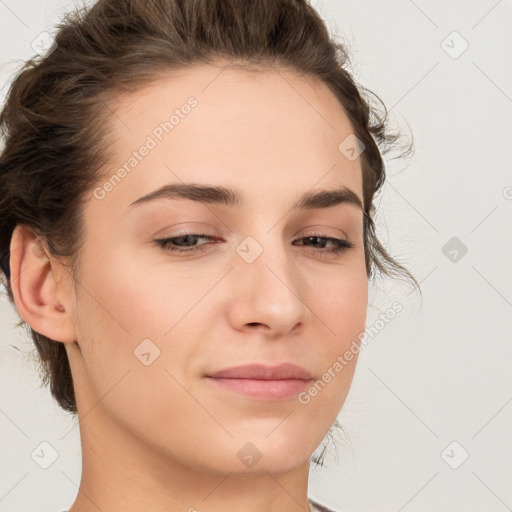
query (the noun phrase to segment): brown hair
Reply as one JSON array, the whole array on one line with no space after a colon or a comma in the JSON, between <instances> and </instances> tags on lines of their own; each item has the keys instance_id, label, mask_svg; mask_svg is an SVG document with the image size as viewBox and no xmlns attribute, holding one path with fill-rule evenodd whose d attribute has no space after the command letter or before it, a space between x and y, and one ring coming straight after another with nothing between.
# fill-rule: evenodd
<instances>
[{"instance_id":1,"label":"brown hair","mask_svg":"<svg viewBox=\"0 0 512 512\"><path fill-rule=\"evenodd\" d=\"M307 0L100 0L89 9L83 8L68 15L58 26L55 50L27 61L12 83L0 119L4 147L0 156L0 249L6 289L13 304L8 261L11 237L16 224L25 225L43 240L51 254L68 262L73 278L79 275L80 252L84 239L82 207L87 194L98 182L107 161L108 136L103 128L108 103L115 93L130 92L170 71L220 59L250 69L277 66L287 67L300 75L322 80L337 98L348 116L355 134L365 147L361 157L363 180L365 260L368 278L377 272L389 276L404 277L420 288L413 276L389 254L376 237L374 221L374 196L384 183L385 167L382 155L398 147L399 134L389 134L386 107L376 95L356 82L349 70L350 60L344 45L330 36L323 21ZM64 345L38 333L28 326L39 356L43 385L49 384L53 397L64 410L76 414L77 410L70 367ZM369 94L378 99L383 111L372 105ZM404 154L412 154L412 144L405 147Z\"/></svg>"}]
</instances>

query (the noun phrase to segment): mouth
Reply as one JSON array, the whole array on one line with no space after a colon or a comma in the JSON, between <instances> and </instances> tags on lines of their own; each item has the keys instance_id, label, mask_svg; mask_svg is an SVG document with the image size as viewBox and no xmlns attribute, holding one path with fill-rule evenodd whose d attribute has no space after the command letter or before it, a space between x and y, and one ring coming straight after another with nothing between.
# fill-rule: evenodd
<instances>
[{"instance_id":1,"label":"mouth","mask_svg":"<svg viewBox=\"0 0 512 512\"><path fill-rule=\"evenodd\" d=\"M220 378L208 377L214 384L226 390L255 398L267 400L276 400L289 398L295 396L306 388L309 384L310 380L294 379L280 379L276 380L260 379L230 378Z\"/></svg>"},{"instance_id":2,"label":"mouth","mask_svg":"<svg viewBox=\"0 0 512 512\"><path fill-rule=\"evenodd\" d=\"M293 397L305 389L313 379L310 373L300 366L290 363L284 363L277 366L272 366L261 364L256 364L232 367L206 376L208 380L220 389L244 395L252 398L266 400L281 400Z\"/></svg>"}]
</instances>

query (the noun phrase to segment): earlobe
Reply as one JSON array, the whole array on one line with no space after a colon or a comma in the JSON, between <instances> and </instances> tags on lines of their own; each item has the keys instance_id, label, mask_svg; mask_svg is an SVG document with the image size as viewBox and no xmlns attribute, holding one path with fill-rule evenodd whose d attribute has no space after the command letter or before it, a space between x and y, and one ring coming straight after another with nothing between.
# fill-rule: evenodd
<instances>
[{"instance_id":1,"label":"earlobe","mask_svg":"<svg viewBox=\"0 0 512 512\"><path fill-rule=\"evenodd\" d=\"M31 229L21 225L17 225L12 235L10 247L10 277L11 287L16 307L18 312L25 322L37 332L55 341L68 342L77 341L71 311L71 286L66 286L66 281L71 278L64 275L61 281L57 282L56 275L61 268L56 260L52 258L41 240Z\"/></svg>"}]
</instances>

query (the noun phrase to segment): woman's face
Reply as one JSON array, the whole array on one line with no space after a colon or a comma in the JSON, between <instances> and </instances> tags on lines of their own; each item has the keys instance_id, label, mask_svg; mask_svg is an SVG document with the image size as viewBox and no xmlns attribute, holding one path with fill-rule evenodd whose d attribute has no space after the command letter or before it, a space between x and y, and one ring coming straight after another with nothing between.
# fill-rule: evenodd
<instances>
[{"instance_id":1,"label":"woman's face","mask_svg":"<svg viewBox=\"0 0 512 512\"><path fill-rule=\"evenodd\" d=\"M307 462L331 427L349 391L358 353L349 361L343 356L366 326L367 282L363 243L363 212L354 201L321 200L307 207L299 207L304 195L348 189L362 201L361 161L348 147L352 130L347 117L326 86L283 70L258 73L203 65L167 77L108 106L111 115L108 133L114 139L108 170L85 204L85 242L73 318L77 344L66 344L74 376L83 438L108 439L188 467L208 472L286 472ZM280 382L211 378L214 373L240 365L259 364L273 367L282 363L298 364L312 376L309 382L285 379ZM186 184L230 190L227 201L219 192L181 189L190 196L182 197L178 189L145 201L140 199L160 188ZM353 247L334 253L341 244L332 239L349 240ZM154 241L176 238L165 247Z\"/></svg>"}]
</instances>

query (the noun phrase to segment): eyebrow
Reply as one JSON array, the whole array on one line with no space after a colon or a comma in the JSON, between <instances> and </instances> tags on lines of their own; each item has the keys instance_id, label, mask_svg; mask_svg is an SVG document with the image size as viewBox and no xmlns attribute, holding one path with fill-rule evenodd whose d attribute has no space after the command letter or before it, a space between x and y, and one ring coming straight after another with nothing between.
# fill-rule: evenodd
<instances>
[{"instance_id":1,"label":"eyebrow","mask_svg":"<svg viewBox=\"0 0 512 512\"><path fill-rule=\"evenodd\" d=\"M231 207L242 207L244 203L244 195L238 190L220 186L216 186L191 183L178 183L165 185L160 188L141 197L130 204L128 209L159 199L172 199L179 198L211 204L216 204L225 205ZM314 209L327 208L342 204L346 204L354 206L363 211L364 209L362 202L358 195L348 187L344 186L333 190L316 190L305 193L297 202L294 206L294 209Z\"/></svg>"}]
</instances>

